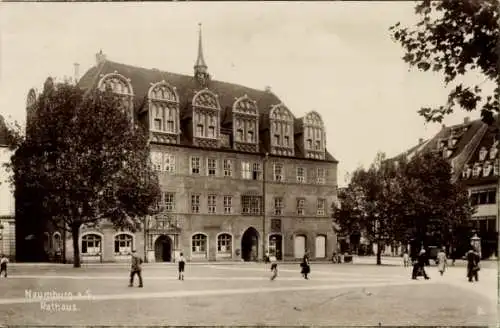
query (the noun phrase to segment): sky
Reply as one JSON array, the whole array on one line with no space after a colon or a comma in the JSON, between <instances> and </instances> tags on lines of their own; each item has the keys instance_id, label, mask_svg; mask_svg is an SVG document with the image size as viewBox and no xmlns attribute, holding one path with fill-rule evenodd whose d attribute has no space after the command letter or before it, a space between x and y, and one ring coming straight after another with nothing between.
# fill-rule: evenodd
<instances>
[{"instance_id":1,"label":"sky","mask_svg":"<svg viewBox=\"0 0 500 328\"><path fill-rule=\"evenodd\" d=\"M403 49L390 38L388 28L399 20L404 26L416 23L412 2L333 2L252 2L94 3L0 3L0 114L9 120L25 121L25 103L28 90L33 87L40 90L49 75L61 80L66 76L74 76L74 63L80 63L80 76L95 64L95 54L101 49L110 61L184 74L192 74L197 53L198 23L202 23L204 56L212 78L263 90L268 86L298 118L313 109L321 114L326 128L327 148L338 161L338 186L345 186L347 173L372 162L380 150L393 157L416 144L420 138L430 138L442 128L440 123L427 123L416 113L420 107L442 105L448 97L440 74L417 72L402 61ZM478 119L478 113L459 112L445 118L444 125L461 123L466 115ZM470 76L470 81L480 81L482 76Z\"/></svg>"}]
</instances>

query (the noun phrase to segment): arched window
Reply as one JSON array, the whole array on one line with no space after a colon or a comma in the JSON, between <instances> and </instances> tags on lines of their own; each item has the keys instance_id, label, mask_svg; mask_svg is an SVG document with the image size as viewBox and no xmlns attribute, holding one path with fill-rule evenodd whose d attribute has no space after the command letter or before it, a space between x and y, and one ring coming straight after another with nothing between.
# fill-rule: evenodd
<instances>
[{"instance_id":1,"label":"arched window","mask_svg":"<svg viewBox=\"0 0 500 328\"><path fill-rule=\"evenodd\" d=\"M61 234L58 232L54 232L53 235L53 247L56 252L57 252L61 251L62 245Z\"/></svg>"},{"instance_id":2,"label":"arched window","mask_svg":"<svg viewBox=\"0 0 500 328\"><path fill-rule=\"evenodd\" d=\"M133 249L133 237L129 234L122 233L115 236L114 247L114 252L117 254L129 254Z\"/></svg>"},{"instance_id":3,"label":"arched window","mask_svg":"<svg viewBox=\"0 0 500 328\"><path fill-rule=\"evenodd\" d=\"M207 236L203 234L194 234L192 238L192 255L195 256L206 256L208 247L207 246Z\"/></svg>"},{"instance_id":4,"label":"arched window","mask_svg":"<svg viewBox=\"0 0 500 328\"><path fill-rule=\"evenodd\" d=\"M99 235L90 233L83 236L82 235L81 249L81 253L84 255L99 255L101 252L101 245L102 239Z\"/></svg>"},{"instance_id":5,"label":"arched window","mask_svg":"<svg viewBox=\"0 0 500 328\"><path fill-rule=\"evenodd\" d=\"M230 255L232 251L232 236L227 233L223 233L217 236L217 253L219 254L226 255Z\"/></svg>"}]
</instances>

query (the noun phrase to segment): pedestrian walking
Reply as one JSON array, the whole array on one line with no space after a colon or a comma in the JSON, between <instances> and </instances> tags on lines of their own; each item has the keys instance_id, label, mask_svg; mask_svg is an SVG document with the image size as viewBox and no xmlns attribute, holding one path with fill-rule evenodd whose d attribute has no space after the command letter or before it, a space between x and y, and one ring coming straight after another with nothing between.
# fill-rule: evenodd
<instances>
[{"instance_id":1,"label":"pedestrian walking","mask_svg":"<svg viewBox=\"0 0 500 328\"><path fill-rule=\"evenodd\" d=\"M443 276L447 266L447 258L444 247L437 253L438 270L441 276Z\"/></svg>"},{"instance_id":2,"label":"pedestrian walking","mask_svg":"<svg viewBox=\"0 0 500 328\"><path fill-rule=\"evenodd\" d=\"M278 273L278 266L276 256L272 255L268 257L271 264L271 269L272 275L270 279L272 282L277 277Z\"/></svg>"},{"instance_id":3,"label":"pedestrian walking","mask_svg":"<svg viewBox=\"0 0 500 328\"><path fill-rule=\"evenodd\" d=\"M131 256L131 265L130 278L129 287L133 287L134 279L135 275L137 274L139 281L139 286L137 287L141 288L143 287L142 270L142 258L137 255L136 250L133 250Z\"/></svg>"},{"instance_id":4,"label":"pedestrian walking","mask_svg":"<svg viewBox=\"0 0 500 328\"><path fill-rule=\"evenodd\" d=\"M303 259L300 265L301 267L301 272L302 276L306 279L310 279L308 277L308 275L310 272L309 256L308 256L307 252L306 252L303 257Z\"/></svg>"},{"instance_id":5,"label":"pedestrian walking","mask_svg":"<svg viewBox=\"0 0 500 328\"><path fill-rule=\"evenodd\" d=\"M470 250L466 253L467 267L467 277L469 282L473 282L473 277L476 282L478 281L478 273L480 269L479 263L480 261L480 257L478 252L471 246Z\"/></svg>"},{"instance_id":6,"label":"pedestrian walking","mask_svg":"<svg viewBox=\"0 0 500 328\"><path fill-rule=\"evenodd\" d=\"M409 255L407 251L405 251L403 255L403 263L404 267L409 267L410 263L410 260Z\"/></svg>"},{"instance_id":7,"label":"pedestrian walking","mask_svg":"<svg viewBox=\"0 0 500 328\"><path fill-rule=\"evenodd\" d=\"M419 254L414 264L413 263L412 278L413 280L417 280L417 276L423 275L426 280L430 279L426 273L425 271L426 255L426 250L422 249Z\"/></svg>"},{"instance_id":8,"label":"pedestrian walking","mask_svg":"<svg viewBox=\"0 0 500 328\"><path fill-rule=\"evenodd\" d=\"M180 280L184 280L185 261L182 251L178 260L178 279Z\"/></svg>"},{"instance_id":9,"label":"pedestrian walking","mask_svg":"<svg viewBox=\"0 0 500 328\"><path fill-rule=\"evenodd\" d=\"M7 258L3 253L0 260L0 277L3 271L4 275L4 277L7 278L7 265L9 262L8 258Z\"/></svg>"}]
</instances>

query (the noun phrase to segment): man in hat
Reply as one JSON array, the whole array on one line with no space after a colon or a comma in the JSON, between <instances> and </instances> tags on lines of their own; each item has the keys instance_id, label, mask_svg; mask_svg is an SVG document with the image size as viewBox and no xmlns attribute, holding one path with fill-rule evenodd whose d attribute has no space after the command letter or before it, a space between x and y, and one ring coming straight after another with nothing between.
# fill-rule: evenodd
<instances>
[{"instance_id":1,"label":"man in hat","mask_svg":"<svg viewBox=\"0 0 500 328\"><path fill-rule=\"evenodd\" d=\"M416 280L419 273L423 275L426 280L430 279L426 273L425 271L426 255L426 251L422 248L413 266L412 275L412 280Z\"/></svg>"},{"instance_id":2,"label":"man in hat","mask_svg":"<svg viewBox=\"0 0 500 328\"><path fill-rule=\"evenodd\" d=\"M134 277L137 273L139 280L139 286L137 286L141 288L143 287L143 283L141 271L142 271L141 265L142 263L142 259L137 255L136 250L133 250L131 256L132 254L131 261L131 267L130 278L129 287L133 287Z\"/></svg>"}]
</instances>

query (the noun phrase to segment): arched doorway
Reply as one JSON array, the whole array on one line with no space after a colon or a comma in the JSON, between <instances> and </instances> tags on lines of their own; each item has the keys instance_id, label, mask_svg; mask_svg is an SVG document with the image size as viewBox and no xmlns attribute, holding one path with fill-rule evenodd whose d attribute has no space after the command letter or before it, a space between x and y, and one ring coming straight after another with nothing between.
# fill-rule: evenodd
<instances>
[{"instance_id":1,"label":"arched doorway","mask_svg":"<svg viewBox=\"0 0 500 328\"><path fill-rule=\"evenodd\" d=\"M172 246L172 242L171 238L166 235L161 235L156 239L155 244L155 261L158 262L170 262L171 260Z\"/></svg>"},{"instance_id":2,"label":"arched doorway","mask_svg":"<svg viewBox=\"0 0 500 328\"><path fill-rule=\"evenodd\" d=\"M277 260L282 260L282 236L278 234L273 234L269 236L269 254L275 256Z\"/></svg>"},{"instance_id":3,"label":"arched doorway","mask_svg":"<svg viewBox=\"0 0 500 328\"><path fill-rule=\"evenodd\" d=\"M244 232L242 237L241 244L241 256L244 261L257 261L258 257L258 233L255 228L251 227Z\"/></svg>"},{"instance_id":4,"label":"arched doorway","mask_svg":"<svg viewBox=\"0 0 500 328\"><path fill-rule=\"evenodd\" d=\"M306 250L306 236L304 235L296 235L294 238L294 256L297 260L299 258L303 258L304 255Z\"/></svg>"}]
</instances>

